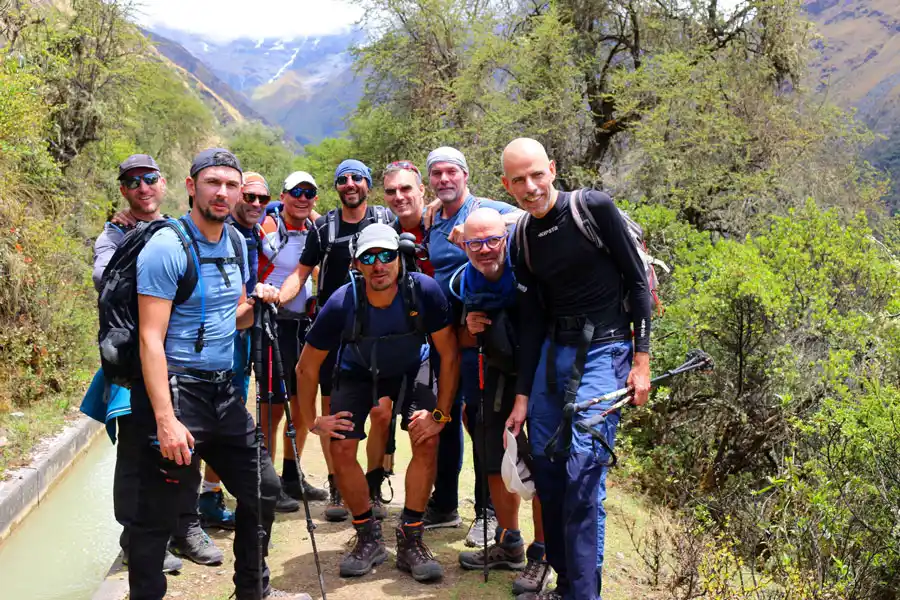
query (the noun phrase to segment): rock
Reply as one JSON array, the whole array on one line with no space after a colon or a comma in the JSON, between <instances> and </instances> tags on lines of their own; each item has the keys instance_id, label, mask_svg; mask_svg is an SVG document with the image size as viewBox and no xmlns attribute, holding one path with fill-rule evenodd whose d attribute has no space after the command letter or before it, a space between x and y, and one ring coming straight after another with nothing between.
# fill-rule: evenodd
<instances>
[{"instance_id":1,"label":"rock","mask_svg":"<svg viewBox=\"0 0 900 600\"><path fill-rule=\"evenodd\" d=\"M621 552L617 552L616 554L616 558L619 560L624 562L626 559L625 555Z\"/></svg>"},{"instance_id":2,"label":"rock","mask_svg":"<svg viewBox=\"0 0 900 600\"><path fill-rule=\"evenodd\" d=\"M24 418L25 414L22 412L13 412L9 414L11 415L10 416L14 418Z\"/></svg>"}]
</instances>

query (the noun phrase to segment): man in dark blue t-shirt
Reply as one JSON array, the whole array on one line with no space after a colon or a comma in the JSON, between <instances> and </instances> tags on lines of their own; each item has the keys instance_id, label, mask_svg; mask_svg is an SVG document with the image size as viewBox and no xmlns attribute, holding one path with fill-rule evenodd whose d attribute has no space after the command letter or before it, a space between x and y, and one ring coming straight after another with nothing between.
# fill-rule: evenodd
<instances>
[{"instance_id":1,"label":"man in dark blue t-shirt","mask_svg":"<svg viewBox=\"0 0 900 600\"><path fill-rule=\"evenodd\" d=\"M305 423L314 423L310 431L333 439L331 448L336 482L350 511L357 534L356 546L341 560L341 576L360 576L386 560L387 554L381 532L381 523L374 518L369 501L369 485L357 459L358 442L365 438L364 427L367 416L387 396L396 414L402 415L402 427L409 432L414 452L407 474L406 500L397 531L397 566L421 582L442 577L442 569L423 542L423 516L435 474L438 437L447 420L456 391L459 368L456 335L451 324L447 299L433 279L422 274L402 272L399 256L399 236L391 226L373 223L364 229L353 246L354 266L363 274L335 291L327 301L308 333L297 370L298 388ZM316 391L321 366L331 351L337 351L337 365L330 405L330 415L316 416ZM430 383L429 369L421 354L428 335L442 362L436 399Z\"/></svg>"}]
</instances>

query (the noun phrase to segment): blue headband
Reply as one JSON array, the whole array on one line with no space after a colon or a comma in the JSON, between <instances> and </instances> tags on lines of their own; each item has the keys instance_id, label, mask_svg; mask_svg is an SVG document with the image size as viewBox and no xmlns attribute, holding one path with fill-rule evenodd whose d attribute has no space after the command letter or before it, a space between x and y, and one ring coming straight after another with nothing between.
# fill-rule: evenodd
<instances>
[{"instance_id":1,"label":"blue headband","mask_svg":"<svg viewBox=\"0 0 900 600\"><path fill-rule=\"evenodd\" d=\"M371 171L365 164L358 160L352 159L347 159L340 163L335 172L334 178L336 183L337 178L348 173L357 173L363 176L367 180L370 190L372 187Z\"/></svg>"}]
</instances>

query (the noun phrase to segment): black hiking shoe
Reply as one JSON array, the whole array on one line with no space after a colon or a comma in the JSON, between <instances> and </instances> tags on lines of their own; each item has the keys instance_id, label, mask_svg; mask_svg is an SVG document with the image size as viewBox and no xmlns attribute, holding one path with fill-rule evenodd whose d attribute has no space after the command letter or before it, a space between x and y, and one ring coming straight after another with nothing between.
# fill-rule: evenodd
<instances>
[{"instance_id":1,"label":"black hiking shoe","mask_svg":"<svg viewBox=\"0 0 900 600\"><path fill-rule=\"evenodd\" d=\"M424 529L423 524L413 525L406 524L396 527L397 549L397 568L402 571L409 572L416 581L421 582L432 581L443 578L443 568L425 544L423 539Z\"/></svg>"},{"instance_id":2,"label":"black hiking shoe","mask_svg":"<svg viewBox=\"0 0 900 600\"><path fill-rule=\"evenodd\" d=\"M286 494L284 488L280 489L276 498L275 511L281 513L290 513L299 511L300 507L300 503Z\"/></svg>"},{"instance_id":3,"label":"black hiking shoe","mask_svg":"<svg viewBox=\"0 0 900 600\"><path fill-rule=\"evenodd\" d=\"M458 527L462 524L462 520L459 515L456 509L449 511L439 511L433 504L428 503L423 519L424 527L427 530L439 528Z\"/></svg>"},{"instance_id":4,"label":"black hiking shoe","mask_svg":"<svg viewBox=\"0 0 900 600\"><path fill-rule=\"evenodd\" d=\"M524 543L512 546L507 546L494 542L487 547L487 565L489 569L523 570L527 563L525 553L525 547ZM476 551L467 551L459 553L459 562L462 568L472 570L483 569L485 562L485 550L481 549ZM526 592L535 590L522 590Z\"/></svg>"},{"instance_id":5,"label":"black hiking shoe","mask_svg":"<svg viewBox=\"0 0 900 600\"><path fill-rule=\"evenodd\" d=\"M329 478L329 500L324 512L326 520L330 522L341 522L346 520L349 516L349 512L344 504L339 490L332 478Z\"/></svg>"},{"instance_id":6,"label":"black hiking shoe","mask_svg":"<svg viewBox=\"0 0 900 600\"><path fill-rule=\"evenodd\" d=\"M302 484L302 490L308 502L325 501L329 499L329 494L327 490L310 485L305 478ZM282 488L288 496L298 501L302 500L301 491L301 483L295 480L286 480L282 479Z\"/></svg>"},{"instance_id":7,"label":"black hiking shoe","mask_svg":"<svg viewBox=\"0 0 900 600\"><path fill-rule=\"evenodd\" d=\"M363 576L386 560L388 556L382 536L381 523L374 519L369 519L360 524L354 523L356 531L355 543L351 551L342 558L340 565L340 577Z\"/></svg>"}]
</instances>

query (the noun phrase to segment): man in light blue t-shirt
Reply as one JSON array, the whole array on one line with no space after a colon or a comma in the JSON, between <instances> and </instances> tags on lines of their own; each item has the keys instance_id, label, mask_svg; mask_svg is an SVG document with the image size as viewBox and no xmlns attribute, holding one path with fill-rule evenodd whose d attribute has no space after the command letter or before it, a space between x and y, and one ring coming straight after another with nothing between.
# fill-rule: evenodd
<instances>
[{"instance_id":1,"label":"man in light blue t-shirt","mask_svg":"<svg viewBox=\"0 0 900 600\"><path fill-rule=\"evenodd\" d=\"M232 380L234 331L252 326L254 298L248 298L243 285L249 278L246 242L225 222L241 196L242 174L238 159L229 151L215 147L196 155L185 183L193 210L178 222L192 243L188 252L172 228L161 229L147 243L137 259L137 281L140 351L143 378L132 389L132 415L139 431L140 497L129 546L129 581L132 600L162 600L167 586L161 567L167 540L176 522L177 504L173 501L188 482L181 476L189 464L202 458L219 474L224 484L237 499L235 526L235 597L239 600L257 600L271 596L301 600L309 600L309 595L276 593L269 585L269 572L264 562L280 484L267 451L258 447L254 422ZM197 266L198 277L194 290L184 303L173 305L179 281L186 272L188 259ZM279 293L273 286L257 284L254 295L269 303L277 299Z\"/></svg>"},{"instance_id":2,"label":"man in light blue t-shirt","mask_svg":"<svg viewBox=\"0 0 900 600\"><path fill-rule=\"evenodd\" d=\"M514 223L521 211L506 203L474 196L468 188L469 170L465 156L453 147L440 147L429 153L426 163L429 184L441 204L427 233L427 241L429 256L435 272L434 277L448 298L450 279L454 272L469 261L460 244L462 239L462 227L469 214L480 207L493 208L502 214L507 223ZM479 407L477 350L468 347L461 352L460 383L451 415L452 420L441 432L435 488L425 516L425 528L454 527L461 523L458 511L458 485L463 456L462 407L466 407L468 429L471 435L474 430ZM476 477L475 492L476 517L466 537L466 543L473 546L481 544L484 527L488 529L489 537L493 536L497 523L487 490L483 494L481 477ZM474 463L477 473L480 468L479 456L474 452Z\"/></svg>"}]
</instances>

